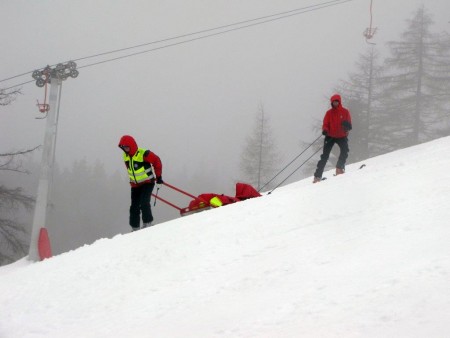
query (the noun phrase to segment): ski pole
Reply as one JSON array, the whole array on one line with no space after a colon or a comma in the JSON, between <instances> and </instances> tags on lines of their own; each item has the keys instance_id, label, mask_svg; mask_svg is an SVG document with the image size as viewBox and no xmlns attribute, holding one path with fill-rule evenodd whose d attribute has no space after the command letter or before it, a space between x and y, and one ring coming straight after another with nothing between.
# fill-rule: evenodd
<instances>
[{"instance_id":1,"label":"ski pole","mask_svg":"<svg viewBox=\"0 0 450 338\"><path fill-rule=\"evenodd\" d=\"M157 199L158 197L158 193L160 188L159 184L155 184L157 185L157 190L155 196L154 194L155 198L153 206L157 205L156 204ZM152 173L155 181L157 180L156 175L153 164L150 164Z\"/></svg>"},{"instance_id":2,"label":"ski pole","mask_svg":"<svg viewBox=\"0 0 450 338\"><path fill-rule=\"evenodd\" d=\"M160 188L158 184L157 186L157 190L155 195L154 196L155 198L153 206L157 205L156 204L156 202L158 198L158 193Z\"/></svg>"},{"instance_id":3,"label":"ski pole","mask_svg":"<svg viewBox=\"0 0 450 338\"><path fill-rule=\"evenodd\" d=\"M307 162L325 146L322 146L309 157L298 167L288 176L276 186L267 194L270 194L282 184L289 178L298 170Z\"/></svg>"},{"instance_id":4,"label":"ski pole","mask_svg":"<svg viewBox=\"0 0 450 338\"><path fill-rule=\"evenodd\" d=\"M306 149L305 149L298 155L289 163L280 171L270 180L259 189L258 192L259 192L266 186L270 183L277 177L285 170L307 150L320 138L321 138L322 135L321 135L315 139L311 144L310 143Z\"/></svg>"}]
</instances>

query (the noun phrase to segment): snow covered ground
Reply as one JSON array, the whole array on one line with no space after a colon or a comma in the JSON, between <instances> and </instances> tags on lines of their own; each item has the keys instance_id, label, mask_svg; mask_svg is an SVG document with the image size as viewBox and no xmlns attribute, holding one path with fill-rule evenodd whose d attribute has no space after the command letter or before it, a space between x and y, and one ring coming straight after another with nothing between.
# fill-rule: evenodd
<instances>
[{"instance_id":1,"label":"snow covered ground","mask_svg":"<svg viewBox=\"0 0 450 338\"><path fill-rule=\"evenodd\" d=\"M152 228L97 241L92 245L34 264L24 260L0 269L0 338L73 337L383 337L450 337L450 137L434 141L365 161L367 167L358 171L359 164L349 165L345 175L334 177L328 172L329 180L313 185L310 178L278 189L270 195L160 224Z\"/></svg>"}]
</instances>

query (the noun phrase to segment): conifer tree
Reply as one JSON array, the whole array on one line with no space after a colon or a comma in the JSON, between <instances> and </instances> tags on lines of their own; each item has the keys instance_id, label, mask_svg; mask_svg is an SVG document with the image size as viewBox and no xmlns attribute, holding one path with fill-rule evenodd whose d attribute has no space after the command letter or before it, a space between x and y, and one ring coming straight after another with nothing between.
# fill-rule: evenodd
<instances>
[{"instance_id":1,"label":"conifer tree","mask_svg":"<svg viewBox=\"0 0 450 338\"><path fill-rule=\"evenodd\" d=\"M415 13L413 18L408 21L408 26L402 35L402 40L389 42L390 51L392 56L386 60L386 66L388 73L385 79L386 87L383 103L384 121L379 121L380 133L379 138L384 140L388 143L390 150L401 148L430 140L440 136L450 134L448 107L450 98L448 94L448 89L450 85L450 47L443 35L436 34L431 31L433 20L424 7L420 7ZM443 131L442 126L448 126Z\"/></svg>"},{"instance_id":2,"label":"conifer tree","mask_svg":"<svg viewBox=\"0 0 450 338\"><path fill-rule=\"evenodd\" d=\"M260 104L255 120L255 125L251 135L247 138L247 142L241 156L241 161L240 163L241 171L246 182L254 186L258 190L271 179L276 173L278 164L280 163L280 156L277 150L273 137L272 130L270 126L269 120L262 104ZM270 188L268 185L266 188Z\"/></svg>"},{"instance_id":3,"label":"conifer tree","mask_svg":"<svg viewBox=\"0 0 450 338\"><path fill-rule=\"evenodd\" d=\"M347 80L342 80L335 92L340 92L346 107L351 111L353 128L349 138L349 146L351 150L348 161L349 163L359 161L371 157L376 151L379 145L375 136L378 132L374 128L380 109L380 97L382 90L382 83L380 79L383 70L378 61L379 57L374 45L366 53L360 56L356 64L356 71L350 74Z\"/></svg>"}]
</instances>

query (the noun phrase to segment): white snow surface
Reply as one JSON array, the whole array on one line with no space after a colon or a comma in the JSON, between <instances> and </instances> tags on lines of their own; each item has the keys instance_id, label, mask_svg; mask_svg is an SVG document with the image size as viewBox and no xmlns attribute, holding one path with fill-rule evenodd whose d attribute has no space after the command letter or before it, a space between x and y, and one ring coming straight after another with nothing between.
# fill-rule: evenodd
<instances>
[{"instance_id":1,"label":"white snow surface","mask_svg":"<svg viewBox=\"0 0 450 338\"><path fill-rule=\"evenodd\" d=\"M438 140L364 161L367 166L359 171L360 163L347 166L347 174L335 177L328 171L328 180L312 185L312 177L278 189L272 194L160 224L148 229L100 240L91 245L36 263L31 263L25 259L0 269L0 338L73 337L400 337L450 337L450 137Z\"/></svg>"}]
</instances>

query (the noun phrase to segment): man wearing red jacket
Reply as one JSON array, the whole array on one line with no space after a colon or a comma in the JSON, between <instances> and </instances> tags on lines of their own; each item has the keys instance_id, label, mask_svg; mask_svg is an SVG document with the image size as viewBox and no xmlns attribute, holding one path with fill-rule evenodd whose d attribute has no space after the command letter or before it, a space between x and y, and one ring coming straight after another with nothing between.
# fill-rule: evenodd
<instances>
[{"instance_id":1,"label":"man wearing red jacket","mask_svg":"<svg viewBox=\"0 0 450 338\"><path fill-rule=\"evenodd\" d=\"M314 176L314 183L321 181L323 172L333 146L336 142L340 149L340 155L336 165L336 175L343 174L345 169L345 163L348 156L349 149L347 136L352 128L352 124L350 112L342 106L340 95L336 94L330 98L332 108L326 112L323 122L322 133L325 137L323 152L317 166Z\"/></svg>"},{"instance_id":2,"label":"man wearing red jacket","mask_svg":"<svg viewBox=\"0 0 450 338\"><path fill-rule=\"evenodd\" d=\"M163 184L162 175L162 164L160 158L154 153L149 150L138 147L136 142L132 136L124 135L121 138L118 146L124 151L123 158L127 169L131 187L131 202L129 218L129 223L133 231L140 230L140 214L142 210L143 229L150 226L153 219L150 204L150 198L156 181L157 184Z\"/></svg>"}]
</instances>

